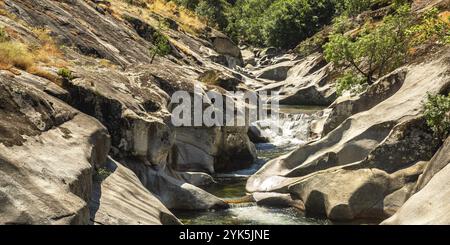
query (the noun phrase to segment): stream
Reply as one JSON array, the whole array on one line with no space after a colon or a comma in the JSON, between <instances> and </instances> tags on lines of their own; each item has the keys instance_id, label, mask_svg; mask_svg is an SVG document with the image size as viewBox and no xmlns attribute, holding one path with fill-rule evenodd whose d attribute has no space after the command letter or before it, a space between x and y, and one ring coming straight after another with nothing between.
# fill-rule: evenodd
<instances>
[{"instance_id":1,"label":"stream","mask_svg":"<svg viewBox=\"0 0 450 245\"><path fill-rule=\"evenodd\" d=\"M219 174L214 177L217 183L204 189L212 194L225 200L237 200L247 195L245 188L247 178L254 173L268 161L282 155L287 153L299 145L303 144L308 140L309 126L313 113L322 109L317 107L291 106L280 106L280 122L275 122L279 132L274 132L268 128L275 123L268 120L257 122L257 126L270 139L270 143L266 143L256 144L258 159L252 167L250 168L226 174ZM320 220L305 217L303 213L295 208L272 208L257 206L256 203L241 203L237 204L230 204L230 208L225 210L197 211L181 211L175 212L175 214L184 224L191 225L316 225L331 224L326 220Z\"/></svg>"}]
</instances>

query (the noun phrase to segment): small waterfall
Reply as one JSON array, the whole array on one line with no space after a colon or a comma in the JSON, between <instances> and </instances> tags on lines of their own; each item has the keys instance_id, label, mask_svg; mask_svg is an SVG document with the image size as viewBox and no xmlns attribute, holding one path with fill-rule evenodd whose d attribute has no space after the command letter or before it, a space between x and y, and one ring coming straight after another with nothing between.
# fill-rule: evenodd
<instances>
[{"instance_id":1,"label":"small waterfall","mask_svg":"<svg viewBox=\"0 0 450 245\"><path fill-rule=\"evenodd\" d=\"M285 148L292 148L301 144L303 144L308 140L309 136L310 128L310 124L313 119L313 116L306 114L300 113L296 114L288 113L280 113L278 119L269 118L253 123L253 124L261 133L264 138L268 139L269 143L258 144L258 146L263 149L269 147L269 146Z\"/></svg>"}]
</instances>

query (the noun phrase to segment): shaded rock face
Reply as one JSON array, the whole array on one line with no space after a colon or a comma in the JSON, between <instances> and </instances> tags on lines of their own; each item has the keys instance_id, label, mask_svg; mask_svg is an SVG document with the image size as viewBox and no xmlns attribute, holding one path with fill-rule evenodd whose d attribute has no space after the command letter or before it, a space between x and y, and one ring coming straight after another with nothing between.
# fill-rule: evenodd
<instances>
[{"instance_id":1,"label":"shaded rock face","mask_svg":"<svg viewBox=\"0 0 450 245\"><path fill-rule=\"evenodd\" d=\"M162 204L160 200L151 193L143 186L138 178L133 172L111 158L110 157L103 168L110 172L109 176L104 176L105 179L96 180L93 184L93 190L90 203L90 219L93 224L110 225L138 225L149 224L159 225L163 224L170 225L182 224L179 220Z\"/></svg>"},{"instance_id":2,"label":"shaded rock face","mask_svg":"<svg viewBox=\"0 0 450 245\"><path fill-rule=\"evenodd\" d=\"M174 155L175 158L174 163L176 169L183 171L203 171L209 173L233 171L248 167L251 165L256 157L256 151L254 146L246 134L247 127L199 128L182 128L175 128L176 137L175 146L176 151Z\"/></svg>"},{"instance_id":3,"label":"shaded rock face","mask_svg":"<svg viewBox=\"0 0 450 245\"><path fill-rule=\"evenodd\" d=\"M191 184L189 184L176 178L166 169L156 169L132 160L128 160L125 165L133 170L137 175L145 187L155 194L167 208L178 210L199 210L222 209L228 208L228 205L224 201L205 191Z\"/></svg>"},{"instance_id":4,"label":"shaded rock face","mask_svg":"<svg viewBox=\"0 0 450 245\"><path fill-rule=\"evenodd\" d=\"M246 188L251 192L273 192L290 193L304 202L306 214L313 216L325 216L333 220L374 219L379 220L391 216L406 201L424 167L439 147L440 143L429 130L422 118L422 107L428 93L437 93L447 87L450 80L448 70L449 52L443 49L440 53L431 56L428 62L402 68L383 78L368 89L367 94L362 94L350 103L345 100L336 104L337 108L341 105L349 104L358 107L359 101L363 101L365 96L372 96L376 94L373 90L380 90L380 99L374 97L372 104L368 102L368 108L362 108L350 113L344 121L321 139L307 144L288 154L268 162L265 166L248 180Z\"/></svg>"},{"instance_id":5,"label":"shaded rock face","mask_svg":"<svg viewBox=\"0 0 450 245\"><path fill-rule=\"evenodd\" d=\"M103 164L109 149L109 136L105 128L97 121L79 112L29 84L24 84L2 73L0 75L1 106L1 113L6 115L2 116L0 129L2 136L0 147L0 170L2 174L0 193L0 223L9 224L87 224L89 220L89 210L87 205L92 187L91 175L94 167ZM54 154L59 152L64 152L64 154Z\"/></svg>"},{"instance_id":6,"label":"shaded rock face","mask_svg":"<svg viewBox=\"0 0 450 245\"><path fill-rule=\"evenodd\" d=\"M13 77L4 71L0 72L1 114L5 114L0 123L1 138L0 143L0 172L2 173L0 193L0 223L5 224L170 224L181 224L154 195L146 189L132 172L107 156L110 150L110 137L106 128L95 119L80 112L44 92L50 90L59 91L50 83L26 73ZM107 168L112 174L103 182L92 181L96 171Z\"/></svg>"},{"instance_id":7,"label":"shaded rock face","mask_svg":"<svg viewBox=\"0 0 450 245\"><path fill-rule=\"evenodd\" d=\"M412 190L408 194L409 198L399 210L390 218L382 222L382 224L389 225L398 225L402 224L407 225L420 225L431 224L436 225L440 224L444 225L450 223L450 217L449 213L450 205L450 181L449 177L450 173L450 157L449 153L450 147L450 141L448 138L444 143L444 144L428 163L423 173Z\"/></svg>"}]
</instances>

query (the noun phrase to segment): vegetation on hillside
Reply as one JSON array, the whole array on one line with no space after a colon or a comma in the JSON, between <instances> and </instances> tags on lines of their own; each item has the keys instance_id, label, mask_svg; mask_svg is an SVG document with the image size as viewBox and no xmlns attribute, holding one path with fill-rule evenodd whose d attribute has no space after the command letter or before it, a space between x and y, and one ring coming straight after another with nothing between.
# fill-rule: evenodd
<instances>
[{"instance_id":1,"label":"vegetation on hillside","mask_svg":"<svg viewBox=\"0 0 450 245\"><path fill-rule=\"evenodd\" d=\"M40 64L52 66L62 66L66 64L61 59L61 53L51 38L46 30L42 29L30 28L33 32L34 36L39 40L39 45L30 45L23 42L19 39L15 38L16 33L0 26L0 69L9 71L15 74L20 74L20 71L16 69L24 70L30 73L50 80L56 83L59 83L59 78L50 72L45 70L40 67Z\"/></svg>"},{"instance_id":2,"label":"vegetation on hillside","mask_svg":"<svg viewBox=\"0 0 450 245\"><path fill-rule=\"evenodd\" d=\"M343 23L338 23L334 33L330 36L330 40L324 47L326 60L334 63L338 66L351 67L354 72L365 77L366 81L369 85L373 83L375 79L396 68L405 61L405 58L408 51L410 37L407 32L412 23L409 6L405 5L397 9L395 14L391 15L385 17L382 23L378 24L368 23L354 36L350 35L338 29Z\"/></svg>"},{"instance_id":3,"label":"vegetation on hillside","mask_svg":"<svg viewBox=\"0 0 450 245\"><path fill-rule=\"evenodd\" d=\"M360 91L362 81L368 85L372 84L375 80L381 77L407 62L408 58L412 55L417 46L428 44L434 44L441 45L449 43L450 31L449 22L439 15L439 10L435 8L430 8L420 19L415 19L411 12L408 4L400 5L393 5L395 13L385 16L381 22L367 21L363 27L355 29L349 24L350 18L340 18L334 25L333 30L328 38L330 40L323 46L325 58L337 66L347 71L341 78L337 79L336 84L338 95L341 95L345 91L349 91L353 93ZM361 76L366 79L361 80Z\"/></svg>"},{"instance_id":4,"label":"vegetation on hillside","mask_svg":"<svg viewBox=\"0 0 450 245\"><path fill-rule=\"evenodd\" d=\"M450 95L447 96L438 94L439 95L433 95L429 94L426 102L424 105L425 112L424 113L428 126L433 130L438 137L445 139L449 135L450 131Z\"/></svg>"}]
</instances>

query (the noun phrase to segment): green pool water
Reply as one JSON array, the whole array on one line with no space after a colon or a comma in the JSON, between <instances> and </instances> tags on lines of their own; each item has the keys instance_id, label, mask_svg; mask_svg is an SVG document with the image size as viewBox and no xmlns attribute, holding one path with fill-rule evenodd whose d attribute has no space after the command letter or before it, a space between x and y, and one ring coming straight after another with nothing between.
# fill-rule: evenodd
<instances>
[{"instance_id":1,"label":"green pool water","mask_svg":"<svg viewBox=\"0 0 450 245\"><path fill-rule=\"evenodd\" d=\"M176 212L174 213L184 224L195 225L318 225L331 224L326 220L320 220L305 217L303 213L297 209L293 208L271 208L258 206L254 203L243 203L241 204L232 204L229 209L223 210ZM247 195L245 187L248 176L255 172L268 161L289 152L295 145L283 147L277 147L269 143L267 144L261 144L257 145L257 150L258 160L255 165L248 169L231 173L233 174L215 176L217 183L204 189L210 193L225 200L234 200L239 199ZM282 106L281 111L288 113L297 113L310 114L322 108L317 107L306 107L302 106L296 107L288 106L290 107Z\"/></svg>"},{"instance_id":2,"label":"green pool water","mask_svg":"<svg viewBox=\"0 0 450 245\"><path fill-rule=\"evenodd\" d=\"M270 208L257 206L255 203L244 203L240 204L231 204L230 208L226 210L195 212L181 212L175 213L180 220L185 224L190 225L313 225L328 224L328 221L308 218L304 217L304 214L295 208ZM209 192L224 199L234 199L242 197L246 195L245 188L246 181L241 179L235 180L228 179L220 181L218 184L205 189Z\"/></svg>"}]
</instances>

